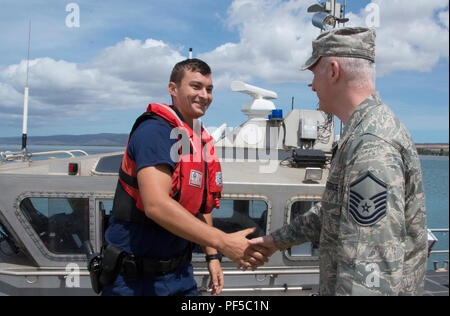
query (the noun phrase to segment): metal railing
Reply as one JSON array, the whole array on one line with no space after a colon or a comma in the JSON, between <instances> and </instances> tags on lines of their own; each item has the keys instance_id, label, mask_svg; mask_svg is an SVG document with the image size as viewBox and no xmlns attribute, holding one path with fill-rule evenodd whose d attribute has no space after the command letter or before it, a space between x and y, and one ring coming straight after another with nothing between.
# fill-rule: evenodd
<instances>
[{"instance_id":1,"label":"metal railing","mask_svg":"<svg viewBox=\"0 0 450 316\"><path fill-rule=\"evenodd\" d=\"M4 152L0 152L0 161L29 161L31 158L36 157L42 157L49 156L60 155L64 154L69 156L70 157L75 157L74 153L79 153L85 156L89 156L87 155L89 154L82 150L61 150L42 152L31 153L24 150L25 151L13 152L8 151Z\"/></svg>"},{"instance_id":2,"label":"metal railing","mask_svg":"<svg viewBox=\"0 0 450 316\"><path fill-rule=\"evenodd\" d=\"M445 229L429 229L430 232L435 233L448 233L449 231L449 229L447 228ZM448 248L447 250L433 250L429 253L432 254L442 254L449 253L449 252Z\"/></svg>"}]
</instances>

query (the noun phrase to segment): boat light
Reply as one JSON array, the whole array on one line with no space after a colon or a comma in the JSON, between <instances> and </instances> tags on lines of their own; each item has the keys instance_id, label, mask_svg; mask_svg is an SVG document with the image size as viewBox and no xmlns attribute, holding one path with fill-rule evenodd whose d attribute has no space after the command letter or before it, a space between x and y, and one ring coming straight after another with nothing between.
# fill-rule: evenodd
<instances>
[{"instance_id":1,"label":"boat light","mask_svg":"<svg viewBox=\"0 0 450 316\"><path fill-rule=\"evenodd\" d=\"M304 181L320 181L322 178L322 174L323 172L321 168L317 168L310 167L306 168L306 169Z\"/></svg>"},{"instance_id":2,"label":"boat light","mask_svg":"<svg viewBox=\"0 0 450 316\"><path fill-rule=\"evenodd\" d=\"M68 175L77 175L79 168L77 163L69 163L68 166Z\"/></svg>"},{"instance_id":3,"label":"boat light","mask_svg":"<svg viewBox=\"0 0 450 316\"><path fill-rule=\"evenodd\" d=\"M283 118L283 113L281 109L274 109L276 110L272 110L272 115L271 113L268 117L269 120L282 120Z\"/></svg>"},{"instance_id":4,"label":"boat light","mask_svg":"<svg viewBox=\"0 0 450 316\"><path fill-rule=\"evenodd\" d=\"M312 24L322 30L328 30L334 28L336 25L336 17L327 13L328 12L320 12L314 14L312 20Z\"/></svg>"}]
</instances>

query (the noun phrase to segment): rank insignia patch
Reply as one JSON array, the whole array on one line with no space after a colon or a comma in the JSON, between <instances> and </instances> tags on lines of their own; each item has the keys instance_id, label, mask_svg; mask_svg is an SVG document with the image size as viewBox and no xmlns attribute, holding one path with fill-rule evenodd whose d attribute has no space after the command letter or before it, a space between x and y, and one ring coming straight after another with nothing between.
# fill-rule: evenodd
<instances>
[{"instance_id":1,"label":"rank insignia patch","mask_svg":"<svg viewBox=\"0 0 450 316\"><path fill-rule=\"evenodd\" d=\"M386 215L387 195L387 185L382 181L376 177L371 172L367 172L364 176L350 184L349 205L349 211L355 221L362 226L369 226L374 224L380 220Z\"/></svg>"}]
</instances>

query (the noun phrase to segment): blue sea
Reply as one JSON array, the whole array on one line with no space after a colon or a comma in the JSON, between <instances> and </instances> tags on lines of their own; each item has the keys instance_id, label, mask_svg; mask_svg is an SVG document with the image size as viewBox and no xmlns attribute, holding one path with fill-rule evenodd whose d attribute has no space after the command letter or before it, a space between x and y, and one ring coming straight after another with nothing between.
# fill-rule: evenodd
<instances>
[{"instance_id":1,"label":"blue sea","mask_svg":"<svg viewBox=\"0 0 450 316\"><path fill-rule=\"evenodd\" d=\"M421 156L421 161L424 186L426 197L426 201L428 228L434 229L449 228L449 157ZM108 146L60 146L38 145L30 145L27 149L31 152L58 150L79 149L86 151L89 154L124 151L124 147ZM449 233L434 233L439 240L432 250L449 250ZM442 267L442 262L449 259L448 253L446 254L432 254L429 259L428 266L429 271L433 269L433 261L439 261L439 267ZM5 151L19 151L20 147L9 145L0 145L0 152Z\"/></svg>"},{"instance_id":2,"label":"blue sea","mask_svg":"<svg viewBox=\"0 0 450 316\"><path fill-rule=\"evenodd\" d=\"M429 229L449 228L449 157L421 156L421 162L423 177L423 181L426 199L427 219L427 224ZM434 246L433 250L449 250L449 233L434 233L439 240L438 243ZM439 267L442 267L443 260L449 260L449 255L448 254L432 254L429 259L428 264L428 270L433 269L432 261L438 261Z\"/></svg>"}]
</instances>

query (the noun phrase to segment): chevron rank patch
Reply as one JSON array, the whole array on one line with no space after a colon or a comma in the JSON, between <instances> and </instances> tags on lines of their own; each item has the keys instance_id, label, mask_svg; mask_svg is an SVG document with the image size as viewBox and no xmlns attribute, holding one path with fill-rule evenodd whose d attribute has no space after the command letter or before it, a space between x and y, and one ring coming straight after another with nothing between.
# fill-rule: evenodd
<instances>
[{"instance_id":1,"label":"chevron rank patch","mask_svg":"<svg viewBox=\"0 0 450 316\"><path fill-rule=\"evenodd\" d=\"M349 203L349 211L355 221L362 226L370 226L376 223L386 215L387 199L387 185L370 172L367 172L365 175L350 184Z\"/></svg>"}]
</instances>

